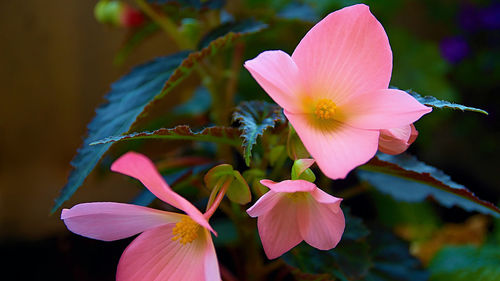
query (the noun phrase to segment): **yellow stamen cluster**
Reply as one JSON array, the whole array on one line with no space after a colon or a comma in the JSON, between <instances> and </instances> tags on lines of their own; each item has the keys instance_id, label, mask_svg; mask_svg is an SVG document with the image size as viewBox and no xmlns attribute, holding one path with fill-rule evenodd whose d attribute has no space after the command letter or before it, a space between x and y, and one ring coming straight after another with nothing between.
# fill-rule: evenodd
<instances>
[{"instance_id":1,"label":"yellow stamen cluster","mask_svg":"<svg viewBox=\"0 0 500 281\"><path fill-rule=\"evenodd\" d=\"M198 231L200 227L200 225L187 216L185 216L177 223L176 224L172 231L174 236L173 238L172 236L172 241L174 241L178 240L181 244L185 245L185 244L193 242L198 236Z\"/></svg>"},{"instance_id":2,"label":"yellow stamen cluster","mask_svg":"<svg viewBox=\"0 0 500 281\"><path fill-rule=\"evenodd\" d=\"M336 105L332 100L328 99L320 99L316 104L315 110L314 112L317 118L321 119L322 120L327 120L332 119L335 113L336 107Z\"/></svg>"},{"instance_id":3,"label":"yellow stamen cluster","mask_svg":"<svg viewBox=\"0 0 500 281\"><path fill-rule=\"evenodd\" d=\"M295 192L291 193L286 193L286 196L292 200L292 201L296 202L298 201L306 198L307 194L306 192Z\"/></svg>"}]
</instances>

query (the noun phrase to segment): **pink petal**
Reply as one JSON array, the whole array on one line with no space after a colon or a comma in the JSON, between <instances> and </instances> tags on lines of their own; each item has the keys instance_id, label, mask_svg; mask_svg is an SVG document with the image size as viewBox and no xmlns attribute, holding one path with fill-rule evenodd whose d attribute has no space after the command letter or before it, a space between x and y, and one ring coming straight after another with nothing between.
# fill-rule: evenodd
<instances>
[{"instance_id":1,"label":"pink petal","mask_svg":"<svg viewBox=\"0 0 500 281\"><path fill-rule=\"evenodd\" d=\"M390 129L404 126L412 123L418 120L423 115L432 111L431 108L423 105L414 98L404 91L393 89L383 89L363 94L351 99L346 103L339 106L339 111L340 121L345 122L354 127L365 129Z\"/></svg>"},{"instance_id":2,"label":"pink petal","mask_svg":"<svg viewBox=\"0 0 500 281\"><path fill-rule=\"evenodd\" d=\"M321 250L328 250L333 248L337 245L341 238L345 227L345 221L343 213L340 207L338 212L334 212L329 204L324 204L317 202L313 199L298 205L297 210L298 220L300 232L304 240L310 245Z\"/></svg>"},{"instance_id":3,"label":"pink petal","mask_svg":"<svg viewBox=\"0 0 500 281\"><path fill-rule=\"evenodd\" d=\"M183 245L177 241L172 240L173 235L172 231L176 224L169 224L144 232L139 236L127 247L119 261L116 279L118 281L154 280L171 281L184 280L188 281L209 280L220 280L220 276L212 276L218 273L218 270L214 270L215 251L213 251L213 246L207 245L212 243L211 240L209 232L205 230L201 232L204 237L199 237L191 243ZM207 264L210 268L206 268Z\"/></svg>"},{"instance_id":4,"label":"pink petal","mask_svg":"<svg viewBox=\"0 0 500 281\"><path fill-rule=\"evenodd\" d=\"M77 234L94 239L106 241L111 241L126 238L147 230L153 228L170 223L179 221L182 215L174 213L162 211L140 206L129 204L106 202L97 202L93 203L87 203L79 204L69 209L63 209L61 217L69 230Z\"/></svg>"},{"instance_id":5,"label":"pink petal","mask_svg":"<svg viewBox=\"0 0 500 281\"><path fill-rule=\"evenodd\" d=\"M221 280L218 261L214 245L212 241L212 238L209 232L205 231L205 239L206 239L204 253L204 255L205 281L219 281Z\"/></svg>"},{"instance_id":6,"label":"pink petal","mask_svg":"<svg viewBox=\"0 0 500 281\"><path fill-rule=\"evenodd\" d=\"M300 70L305 90L311 97L332 99L336 104L342 103L350 97L370 91L388 88L392 69L392 53L387 36L382 26L370 12L368 6L360 4L344 8L330 14L312 28L301 41L293 53L292 58Z\"/></svg>"},{"instance_id":7,"label":"pink petal","mask_svg":"<svg viewBox=\"0 0 500 281\"><path fill-rule=\"evenodd\" d=\"M342 198L338 198L331 195L318 188L315 189L315 190L311 192L312 197L318 202L327 206L335 213L338 213L340 210L341 212L340 205Z\"/></svg>"},{"instance_id":8,"label":"pink petal","mask_svg":"<svg viewBox=\"0 0 500 281\"><path fill-rule=\"evenodd\" d=\"M413 124L397 128L392 129L384 130L386 129L380 131L379 146L379 151L388 154L394 155L399 154L405 151L414 141L418 135L418 132L415 128Z\"/></svg>"},{"instance_id":9,"label":"pink petal","mask_svg":"<svg viewBox=\"0 0 500 281\"><path fill-rule=\"evenodd\" d=\"M301 112L298 96L301 94L301 88L299 84L299 75L297 67L289 55L279 50L277 51L265 51L252 60L246 61L244 65L254 78L272 99L282 107L292 112Z\"/></svg>"},{"instance_id":10,"label":"pink petal","mask_svg":"<svg viewBox=\"0 0 500 281\"><path fill-rule=\"evenodd\" d=\"M281 198L284 195L277 192L270 190L258 199L256 203L246 211L250 217L257 217L262 215L270 211L276 204Z\"/></svg>"},{"instance_id":11,"label":"pink petal","mask_svg":"<svg viewBox=\"0 0 500 281\"><path fill-rule=\"evenodd\" d=\"M288 180L282 181L277 183L273 181L264 179L260 181L260 183L275 192L284 192L288 193L295 192L308 192L313 190L316 188L315 184L305 180Z\"/></svg>"},{"instance_id":12,"label":"pink petal","mask_svg":"<svg viewBox=\"0 0 500 281\"><path fill-rule=\"evenodd\" d=\"M207 220L199 210L183 197L173 191L164 180L158 172L156 168L149 158L141 154L134 152L128 152L115 161L111 166L111 170L117 172L133 177L137 179L156 196L163 201L185 212L195 221L206 228L215 233L209 224Z\"/></svg>"},{"instance_id":13,"label":"pink petal","mask_svg":"<svg viewBox=\"0 0 500 281\"><path fill-rule=\"evenodd\" d=\"M348 173L353 169L358 166L365 163L375 155L378 145L379 132L374 130L366 130L354 128L336 121L332 121L333 124L329 130L317 127L312 124L309 116L302 114L295 114L285 111L286 116L297 132L307 150L316 161L322 172L327 176L333 179L345 178Z\"/></svg>"},{"instance_id":14,"label":"pink petal","mask_svg":"<svg viewBox=\"0 0 500 281\"><path fill-rule=\"evenodd\" d=\"M258 229L264 250L268 258L271 259L277 258L294 247L299 244L302 240L298 227L296 205L282 194L282 197L272 210L263 215L258 217Z\"/></svg>"}]
</instances>

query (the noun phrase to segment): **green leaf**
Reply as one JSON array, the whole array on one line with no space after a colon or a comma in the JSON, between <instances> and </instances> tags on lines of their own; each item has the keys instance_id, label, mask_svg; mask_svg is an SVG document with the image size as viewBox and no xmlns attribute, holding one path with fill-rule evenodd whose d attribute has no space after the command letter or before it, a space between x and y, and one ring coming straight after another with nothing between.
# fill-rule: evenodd
<instances>
[{"instance_id":1,"label":"green leaf","mask_svg":"<svg viewBox=\"0 0 500 281\"><path fill-rule=\"evenodd\" d=\"M500 247L497 245L485 245L479 248L472 246L452 246L446 247L440 250L433 259L429 267L431 274L431 281L446 281L450 280L457 281L496 281L500 280Z\"/></svg>"},{"instance_id":2,"label":"green leaf","mask_svg":"<svg viewBox=\"0 0 500 281\"><path fill-rule=\"evenodd\" d=\"M73 195L94 168L100 159L109 148L111 143L104 144L97 146L89 146L89 144L107 137L130 133L132 128L136 126L138 120L143 119L154 105L169 93L190 74L199 61L213 54L243 34L237 33L230 33L215 40L202 50L190 53L186 51L153 60L153 61L137 67L112 85L112 90L106 97L108 102L97 109L95 117L88 126L88 136L70 164L75 168L69 175L68 182L63 188L52 209L53 213L67 200Z\"/></svg>"},{"instance_id":3,"label":"green leaf","mask_svg":"<svg viewBox=\"0 0 500 281\"><path fill-rule=\"evenodd\" d=\"M261 101L252 101L248 102L243 102L238 106L233 114L233 120L241 122L240 128L242 131L244 154L245 162L247 166L250 166L250 161L252 153L252 147L256 144L258 136L262 136L266 129L275 127L277 123L285 123L286 121L281 108L277 105Z\"/></svg>"},{"instance_id":4,"label":"green leaf","mask_svg":"<svg viewBox=\"0 0 500 281\"><path fill-rule=\"evenodd\" d=\"M232 201L242 205L246 204L251 201L251 195L249 186L245 180L238 171L234 170L232 166L228 164L221 164L210 169L204 177L205 185L210 189L218 189L211 192L218 192L221 187L225 182L230 181L230 185L227 190L226 194L228 198Z\"/></svg>"},{"instance_id":5,"label":"green leaf","mask_svg":"<svg viewBox=\"0 0 500 281\"><path fill-rule=\"evenodd\" d=\"M280 18L292 20L300 20L306 22L314 23L318 22L320 18L314 9L309 4L303 3L292 2L282 9L277 15Z\"/></svg>"},{"instance_id":6,"label":"green leaf","mask_svg":"<svg viewBox=\"0 0 500 281\"><path fill-rule=\"evenodd\" d=\"M241 140L239 137L240 132L238 129L230 127L219 127L221 126L208 127L199 132L193 132L188 125L180 125L170 129L163 128L150 132L138 132L120 136L108 137L91 143L90 145L94 145L110 143L125 140L149 139L182 140L188 140L210 142L222 143L238 147L241 145Z\"/></svg>"},{"instance_id":7,"label":"green leaf","mask_svg":"<svg viewBox=\"0 0 500 281\"><path fill-rule=\"evenodd\" d=\"M171 84L180 79L180 74L174 70L188 57L189 52L183 52L172 55L158 58L153 61L134 68L130 73L111 85L111 90L106 97L108 103L100 107L96 111L96 115L92 121L88 126L88 135L71 164L75 169L71 172L67 183L63 188L59 196L56 200L52 212L56 211L80 186L88 175L93 169L103 155L110 147L110 143L98 146L89 146L90 143L111 135L118 135L127 131L132 125L150 101L154 99L157 95L166 94L168 90L161 91L166 81Z\"/></svg>"},{"instance_id":8,"label":"green leaf","mask_svg":"<svg viewBox=\"0 0 500 281\"><path fill-rule=\"evenodd\" d=\"M373 265L367 275L363 280L368 281L419 281L428 280L429 273L423 269L421 263L414 257L409 254L409 245L393 235L392 233L386 230L376 228L368 238L368 243L371 247L371 251Z\"/></svg>"},{"instance_id":9,"label":"green leaf","mask_svg":"<svg viewBox=\"0 0 500 281\"><path fill-rule=\"evenodd\" d=\"M233 36L236 34L244 35L242 34L249 34L257 32L267 28L267 24L250 19L245 20L237 22L231 22L225 23L217 27L208 33L202 38L198 44L198 49L204 48L208 46L212 41L219 37L223 35L229 36Z\"/></svg>"},{"instance_id":10,"label":"green leaf","mask_svg":"<svg viewBox=\"0 0 500 281\"><path fill-rule=\"evenodd\" d=\"M440 100L432 96L426 96L424 97L417 93L411 90L407 90L406 93L407 92L414 97L418 101L423 104L434 108L459 110L464 111L469 111L476 112L488 115L488 114L489 113L484 110L478 108L470 107L446 101Z\"/></svg>"},{"instance_id":11,"label":"green leaf","mask_svg":"<svg viewBox=\"0 0 500 281\"><path fill-rule=\"evenodd\" d=\"M410 202L422 201L428 197L432 197L440 203L448 207L456 205L468 211L477 211L482 213L500 217L500 209L493 204L482 200L478 198L471 192L463 186L452 181L450 177L439 170L422 162L418 161L415 157L405 154L395 156L384 154L379 154L365 165L360 168L366 171L358 171L358 175L364 180L369 182L378 190L384 193L389 194L398 200Z\"/></svg>"}]
</instances>

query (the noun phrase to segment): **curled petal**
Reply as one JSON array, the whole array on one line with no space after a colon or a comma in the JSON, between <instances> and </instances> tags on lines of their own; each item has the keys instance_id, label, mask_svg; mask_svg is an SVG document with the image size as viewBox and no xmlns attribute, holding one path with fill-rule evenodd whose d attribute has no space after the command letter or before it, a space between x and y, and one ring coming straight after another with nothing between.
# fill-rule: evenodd
<instances>
[{"instance_id":1,"label":"curled petal","mask_svg":"<svg viewBox=\"0 0 500 281\"><path fill-rule=\"evenodd\" d=\"M315 189L316 188L315 184L305 180L287 180L279 182L278 183L273 181L264 179L260 181L260 183L275 192L283 192L287 193L296 192L309 192Z\"/></svg>"},{"instance_id":2,"label":"curled petal","mask_svg":"<svg viewBox=\"0 0 500 281\"><path fill-rule=\"evenodd\" d=\"M342 200L342 198L338 198L331 195L325 192L318 188L315 189L315 190L311 192L312 197L318 202L329 207L335 213L337 213L342 210L340 208L340 204Z\"/></svg>"},{"instance_id":3,"label":"curled petal","mask_svg":"<svg viewBox=\"0 0 500 281\"><path fill-rule=\"evenodd\" d=\"M292 57L300 71L306 93L312 98L328 98L339 104L359 94L374 90L388 88L392 69L392 53L387 36L382 26L370 12L368 6L360 4L344 8L330 14L312 28L301 41L293 53Z\"/></svg>"},{"instance_id":4,"label":"curled petal","mask_svg":"<svg viewBox=\"0 0 500 281\"><path fill-rule=\"evenodd\" d=\"M346 103L339 106L340 110L339 114L342 121L356 128L369 129L390 129L404 126L412 123L416 121L425 114L431 112L432 108L423 105L410 95L403 91L395 89L381 89L361 95L351 99Z\"/></svg>"},{"instance_id":5,"label":"curled petal","mask_svg":"<svg viewBox=\"0 0 500 281\"><path fill-rule=\"evenodd\" d=\"M246 61L244 65L261 87L269 94L272 99L282 107L292 112L300 112L299 100L297 99L301 92L301 87L299 83L299 73L297 67L289 55L279 50L277 51L267 51L260 54L252 60Z\"/></svg>"},{"instance_id":6,"label":"curled petal","mask_svg":"<svg viewBox=\"0 0 500 281\"><path fill-rule=\"evenodd\" d=\"M350 171L356 167L367 162L375 155L378 145L379 131L358 129L342 123L333 121L334 123L331 128L325 129L314 126L309 117L305 114L293 114L285 110L285 115L293 126L308 151L315 160L318 166L325 175L332 179L345 178Z\"/></svg>"},{"instance_id":7,"label":"curled petal","mask_svg":"<svg viewBox=\"0 0 500 281\"><path fill-rule=\"evenodd\" d=\"M190 281L207 280L214 281L221 280L218 274L218 269L214 269L217 261L209 232L204 229L200 232L203 237L199 237L191 243L183 244L172 240L174 224L169 224L146 231L139 236L127 247L119 261L116 279L118 281L154 280L171 281L183 280Z\"/></svg>"},{"instance_id":8,"label":"curled petal","mask_svg":"<svg viewBox=\"0 0 500 281\"><path fill-rule=\"evenodd\" d=\"M215 233L207 220L199 210L184 198L172 190L160 175L152 162L144 155L134 152L128 152L115 161L111 166L111 170L117 172L136 178L138 180L156 196L163 201L185 212L195 221L204 227Z\"/></svg>"},{"instance_id":9,"label":"curled petal","mask_svg":"<svg viewBox=\"0 0 500 281\"><path fill-rule=\"evenodd\" d=\"M126 238L147 230L163 225L179 221L183 215L169 212L162 211L140 206L129 204L106 202L95 202L93 203L87 203L79 204L69 209L63 209L61 217L69 230L77 234L94 239L106 241L111 241Z\"/></svg>"},{"instance_id":10,"label":"curled petal","mask_svg":"<svg viewBox=\"0 0 500 281\"><path fill-rule=\"evenodd\" d=\"M345 219L342 210L338 206L338 211L334 212L329 204L323 204L312 199L297 206L297 213L300 232L302 237L307 243L316 248L322 250L328 250L334 248L340 240L344 231L345 225ZM339 205L340 201L335 204Z\"/></svg>"},{"instance_id":11,"label":"curled petal","mask_svg":"<svg viewBox=\"0 0 500 281\"><path fill-rule=\"evenodd\" d=\"M416 129L413 124L398 128L390 129L385 129L380 131L379 146L379 151L388 154L394 155L399 154L405 151L416 139L418 135L418 131Z\"/></svg>"}]
</instances>

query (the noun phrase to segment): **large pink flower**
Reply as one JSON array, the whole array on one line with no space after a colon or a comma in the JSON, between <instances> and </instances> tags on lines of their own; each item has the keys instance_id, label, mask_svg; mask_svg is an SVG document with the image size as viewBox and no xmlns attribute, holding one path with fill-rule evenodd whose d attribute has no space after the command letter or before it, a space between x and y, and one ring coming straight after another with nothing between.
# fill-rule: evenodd
<instances>
[{"instance_id":1,"label":"large pink flower","mask_svg":"<svg viewBox=\"0 0 500 281\"><path fill-rule=\"evenodd\" d=\"M208 218L189 202L171 189L159 174L151 161L146 157L137 153L129 152L113 163L111 169L138 179L154 194L163 201L187 213L187 215L169 212L128 204L106 202L84 203L62 211L61 217L70 231L83 236L104 241L111 241L126 238L142 232L126 249L120 259L118 266L116 280L169 280L173 281L182 280L207 280L214 281L221 280L215 250L210 233L212 229L208 222Z\"/></svg>"},{"instance_id":2,"label":"large pink flower","mask_svg":"<svg viewBox=\"0 0 500 281\"><path fill-rule=\"evenodd\" d=\"M345 220L340 205L342 199L334 197L317 188L315 184L304 180L287 180L277 183L270 180L261 180L260 183L271 189L259 199L247 212L252 217L258 217L258 229L264 250L269 259L277 258L304 240L312 246L321 250L328 250L334 248L340 240L345 227Z\"/></svg>"},{"instance_id":3,"label":"large pink flower","mask_svg":"<svg viewBox=\"0 0 500 281\"><path fill-rule=\"evenodd\" d=\"M401 127L412 123L431 110L403 91L388 88L392 69L392 53L387 36L382 26L370 12L368 6L360 4L345 8L330 14L309 31L296 48L291 57L282 51L267 51L246 62L245 66L256 80L275 102L284 108L284 113L297 132L305 146L324 174L333 179L344 178L353 168L368 161L377 151L380 130Z\"/></svg>"}]
</instances>

